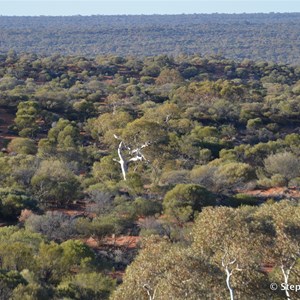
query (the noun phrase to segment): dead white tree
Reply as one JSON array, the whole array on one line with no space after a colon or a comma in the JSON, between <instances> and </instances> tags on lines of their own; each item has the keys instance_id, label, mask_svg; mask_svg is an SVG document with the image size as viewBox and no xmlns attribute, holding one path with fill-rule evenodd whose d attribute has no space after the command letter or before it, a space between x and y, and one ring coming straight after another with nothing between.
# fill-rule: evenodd
<instances>
[{"instance_id":1,"label":"dead white tree","mask_svg":"<svg viewBox=\"0 0 300 300\"><path fill-rule=\"evenodd\" d=\"M234 271L242 271L242 269L240 269L237 263L236 259L229 260L225 258L228 257L228 253L226 252L222 259L222 267L224 268L226 275L226 284L228 289L230 293L230 299L233 300L234 300L234 290L232 286L231 285L231 276L232 276Z\"/></svg>"},{"instance_id":2,"label":"dead white tree","mask_svg":"<svg viewBox=\"0 0 300 300\"><path fill-rule=\"evenodd\" d=\"M297 261L297 259L295 259L291 264L290 266L285 268L284 264L281 265L280 268L282 272L284 279L284 284L285 284L284 288L287 299L287 300L291 300L291 298L288 287L289 285L289 280L290 274L294 267Z\"/></svg>"},{"instance_id":3,"label":"dead white tree","mask_svg":"<svg viewBox=\"0 0 300 300\"><path fill-rule=\"evenodd\" d=\"M146 292L148 296L148 299L151 300L155 300L156 289L154 290L147 284L145 284L144 283L143 288Z\"/></svg>"},{"instance_id":4,"label":"dead white tree","mask_svg":"<svg viewBox=\"0 0 300 300\"><path fill-rule=\"evenodd\" d=\"M126 180L126 176L128 171L128 167L131 162L144 161L148 162L142 152L144 148L149 146L151 144L148 141L143 144L132 149L124 143L125 142L118 137L118 136L114 135L114 137L120 141L118 148L118 155L119 159L113 159L120 164L122 175L125 182Z\"/></svg>"}]
</instances>

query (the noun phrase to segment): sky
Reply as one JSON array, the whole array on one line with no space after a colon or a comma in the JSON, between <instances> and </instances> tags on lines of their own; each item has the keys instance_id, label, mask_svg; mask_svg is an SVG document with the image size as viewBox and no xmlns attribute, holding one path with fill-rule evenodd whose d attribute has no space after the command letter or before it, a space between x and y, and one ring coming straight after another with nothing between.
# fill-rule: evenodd
<instances>
[{"instance_id":1,"label":"sky","mask_svg":"<svg viewBox=\"0 0 300 300\"><path fill-rule=\"evenodd\" d=\"M89 0L85 1L79 0L66 0L62 1L56 0L39 0L31 1L25 0L13 1L0 0L0 15L17 16L30 16L47 15L51 16L82 15L135 15L142 14L146 15L157 14L168 14L213 13L255 13L262 12L266 13L273 12L300 12L300 0L260 0L262 1L254 0L187 0L183 1L159 0L109 0Z\"/></svg>"}]
</instances>

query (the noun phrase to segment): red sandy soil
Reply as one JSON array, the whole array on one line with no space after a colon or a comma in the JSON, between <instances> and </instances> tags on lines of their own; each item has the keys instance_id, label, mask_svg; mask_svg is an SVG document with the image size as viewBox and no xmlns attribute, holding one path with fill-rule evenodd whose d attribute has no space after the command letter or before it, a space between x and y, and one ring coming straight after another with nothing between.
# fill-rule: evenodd
<instances>
[{"instance_id":1,"label":"red sandy soil","mask_svg":"<svg viewBox=\"0 0 300 300\"><path fill-rule=\"evenodd\" d=\"M294 198L300 198L300 189L298 189L294 187L290 188L282 187L275 187L270 189L262 190L242 191L241 192L241 193L258 197L268 198L269 197L280 197L285 198L283 197Z\"/></svg>"},{"instance_id":2,"label":"red sandy soil","mask_svg":"<svg viewBox=\"0 0 300 300\"><path fill-rule=\"evenodd\" d=\"M118 237L109 237L104 239L104 243L105 245L109 245L121 247L125 247L129 249L133 249L137 248L138 243L140 240L140 236L122 236Z\"/></svg>"},{"instance_id":3,"label":"red sandy soil","mask_svg":"<svg viewBox=\"0 0 300 300\"><path fill-rule=\"evenodd\" d=\"M261 271L265 273L269 273L273 271L274 265L273 263L266 263L261 266Z\"/></svg>"},{"instance_id":4,"label":"red sandy soil","mask_svg":"<svg viewBox=\"0 0 300 300\"><path fill-rule=\"evenodd\" d=\"M98 242L93 238L91 237L85 240L84 241L85 244L91 248L96 249L98 248Z\"/></svg>"},{"instance_id":5,"label":"red sandy soil","mask_svg":"<svg viewBox=\"0 0 300 300\"><path fill-rule=\"evenodd\" d=\"M124 247L128 249L136 249L140 240L140 236L120 236L118 237L108 237L104 238L101 242L101 246L99 246L99 244L95 239L91 237L85 240L84 242L90 247L96 249L96 248L100 248L102 246Z\"/></svg>"},{"instance_id":6,"label":"red sandy soil","mask_svg":"<svg viewBox=\"0 0 300 300\"><path fill-rule=\"evenodd\" d=\"M91 213L87 212L82 208L78 207L80 208L68 209L59 208L51 209L47 210L49 211L56 212L60 212L72 217L77 216L83 216L83 215L87 217L92 217L92 218L96 217L96 215L95 213Z\"/></svg>"},{"instance_id":7,"label":"red sandy soil","mask_svg":"<svg viewBox=\"0 0 300 300\"><path fill-rule=\"evenodd\" d=\"M121 281L122 280L125 273L125 271L114 271L107 274L110 275L113 279L117 279L117 281Z\"/></svg>"}]
</instances>

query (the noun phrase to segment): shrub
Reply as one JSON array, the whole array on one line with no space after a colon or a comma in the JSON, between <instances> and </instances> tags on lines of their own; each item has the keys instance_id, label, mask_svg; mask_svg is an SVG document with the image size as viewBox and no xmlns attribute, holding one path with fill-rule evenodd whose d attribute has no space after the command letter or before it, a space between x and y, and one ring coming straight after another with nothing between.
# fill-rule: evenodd
<instances>
[{"instance_id":1,"label":"shrub","mask_svg":"<svg viewBox=\"0 0 300 300\"><path fill-rule=\"evenodd\" d=\"M172 225L161 220L157 220L155 217L151 216L138 221L138 225L141 229L139 235L144 237L146 236L155 235L166 236L170 237L172 229Z\"/></svg>"},{"instance_id":2,"label":"shrub","mask_svg":"<svg viewBox=\"0 0 300 300\"><path fill-rule=\"evenodd\" d=\"M38 215L32 214L25 222L25 227L34 232L40 233L47 237L50 240L60 241L64 241L73 237L78 234L76 227L76 220L69 216L60 212L53 212L49 211L44 215Z\"/></svg>"},{"instance_id":3,"label":"shrub","mask_svg":"<svg viewBox=\"0 0 300 300\"><path fill-rule=\"evenodd\" d=\"M256 129L260 127L262 124L262 120L260 118L256 118L254 119L249 119L247 122L247 126L246 126L248 130Z\"/></svg>"},{"instance_id":4,"label":"shrub","mask_svg":"<svg viewBox=\"0 0 300 300\"><path fill-rule=\"evenodd\" d=\"M156 213L160 213L162 209L162 205L159 202L148 199L146 199L139 197L138 199L137 197L133 203L134 207L135 207L136 215L141 216L146 216L155 215Z\"/></svg>"},{"instance_id":5,"label":"shrub","mask_svg":"<svg viewBox=\"0 0 300 300\"><path fill-rule=\"evenodd\" d=\"M31 183L34 189L36 197L43 203L47 205L54 204L57 206L63 206L68 205L71 200L75 200L78 194L80 188L80 184L78 180L66 164L58 160L46 160L41 163L39 168L31 179Z\"/></svg>"},{"instance_id":6,"label":"shrub","mask_svg":"<svg viewBox=\"0 0 300 300\"><path fill-rule=\"evenodd\" d=\"M92 236L99 240L103 238L108 235L124 233L126 229L127 229L133 226L131 218L122 217L111 214L109 215L101 216L95 218L91 221L85 218L80 218L76 223L76 227L79 233L83 234L85 236Z\"/></svg>"},{"instance_id":7,"label":"shrub","mask_svg":"<svg viewBox=\"0 0 300 300\"><path fill-rule=\"evenodd\" d=\"M215 205L215 200L212 194L203 187L199 185L193 184L178 184L171 190L165 195L163 202L164 212L170 217L174 218L180 222L184 222L189 221L194 219L196 212L201 211L202 207L206 206Z\"/></svg>"},{"instance_id":8,"label":"shrub","mask_svg":"<svg viewBox=\"0 0 300 300\"><path fill-rule=\"evenodd\" d=\"M104 275L94 272L92 273L80 273L68 279L67 279L58 286L59 295L61 298L68 299L89 300L104 299L102 300L108 299L110 292L114 289L115 285L115 280L112 279Z\"/></svg>"},{"instance_id":9,"label":"shrub","mask_svg":"<svg viewBox=\"0 0 300 300\"><path fill-rule=\"evenodd\" d=\"M124 183L128 189L128 190L131 194L136 195L141 194L143 191L143 184L142 179L140 175L136 173L128 173L126 183Z\"/></svg>"},{"instance_id":10,"label":"shrub","mask_svg":"<svg viewBox=\"0 0 300 300\"><path fill-rule=\"evenodd\" d=\"M32 209L36 207L36 202L23 191L22 190L18 190L6 188L0 188L0 212L3 217L8 218L16 218L19 214L20 216L21 211L26 208L30 208Z\"/></svg>"},{"instance_id":11,"label":"shrub","mask_svg":"<svg viewBox=\"0 0 300 300\"><path fill-rule=\"evenodd\" d=\"M161 175L160 182L162 184L172 185L177 184L184 183L188 183L189 179L189 173L191 173L187 170L174 170L165 172Z\"/></svg>"},{"instance_id":12,"label":"shrub","mask_svg":"<svg viewBox=\"0 0 300 300\"><path fill-rule=\"evenodd\" d=\"M34 140L27 138L15 138L8 144L8 148L7 146L9 152L15 152L15 153L28 155L32 154L32 155L36 154L37 150Z\"/></svg>"},{"instance_id":13,"label":"shrub","mask_svg":"<svg viewBox=\"0 0 300 300\"><path fill-rule=\"evenodd\" d=\"M248 183L256 178L255 173L252 167L246 163L232 162L225 162L225 164L219 165L213 175L213 183L212 183L215 192L222 193L230 191L244 188L246 183Z\"/></svg>"},{"instance_id":14,"label":"shrub","mask_svg":"<svg viewBox=\"0 0 300 300\"><path fill-rule=\"evenodd\" d=\"M290 152L284 152L282 153L278 153L270 155L264 160L264 166L268 176L270 174L272 182L277 183L280 178L281 185L288 186L289 181L292 179L300 176L300 160L297 156Z\"/></svg>"},{"instance_id":15,"label":"shrub","mask_svg":"<svg viewBox=\"0 0 300 300\"><path fill-rule=\"evenodd\" d=\"M109 213L113 208L113 197L111 193L95 189L96 190L89 190L87 194L89 202L90 200L90 204L86 207L86 211L89 212L94 213L97 215Z\"/></svg>"},{"instance_id":16,"label":"shrub","mask_svg":"<svg viewBox=\"0 0 300 300\"><path fill-rule=\"evenodd\" d=\"M0 299L11 299L12 293L14 289L15 288L19 285L22 284L26 284L26 282L19 272L15 271L7 271L1 270L0 273L0 291L1 289Z\"/></svg>"},{"instance_id":17,"label":"shrub","mask_svg":"<svg viewBox=\"0 0 300 300\"><path fill-rule=\"evenodd\" d=\"M12 298L10 299L19 300L34 300L39 299L48 300L53 299L53 294L51 290L44 287L43 286L36 283L30 283L28 284L19 284L13 291Z\"/></svg>"}]
</instances>

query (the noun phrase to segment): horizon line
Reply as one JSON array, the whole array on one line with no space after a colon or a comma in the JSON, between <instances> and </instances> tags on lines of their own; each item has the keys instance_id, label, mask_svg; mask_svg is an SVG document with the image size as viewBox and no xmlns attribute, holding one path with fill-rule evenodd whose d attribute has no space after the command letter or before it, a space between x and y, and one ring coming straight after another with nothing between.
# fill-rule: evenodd
<instances>
[{"instance_id":1,"label":"horizon line","mask_svg":"<svg viewBox=\"0 0 300 300\"><path fill-rule=\"evenodd\" d=\"M265 15L274 14L300 14L300 11L294 12L296 11L288 11L284 12L280 11L275 11L265 12L259 11L261 12L221 12L199 13L153 13L145 14L147 13L137 14L133 14L129 13L125 14L83 14L61 15L48 15L44 14L34 15L12 15L0 14L0 17L85 17L106 16L172 16L193 15L250 15L261 14Z\"/></svg>"}]
</instances>

